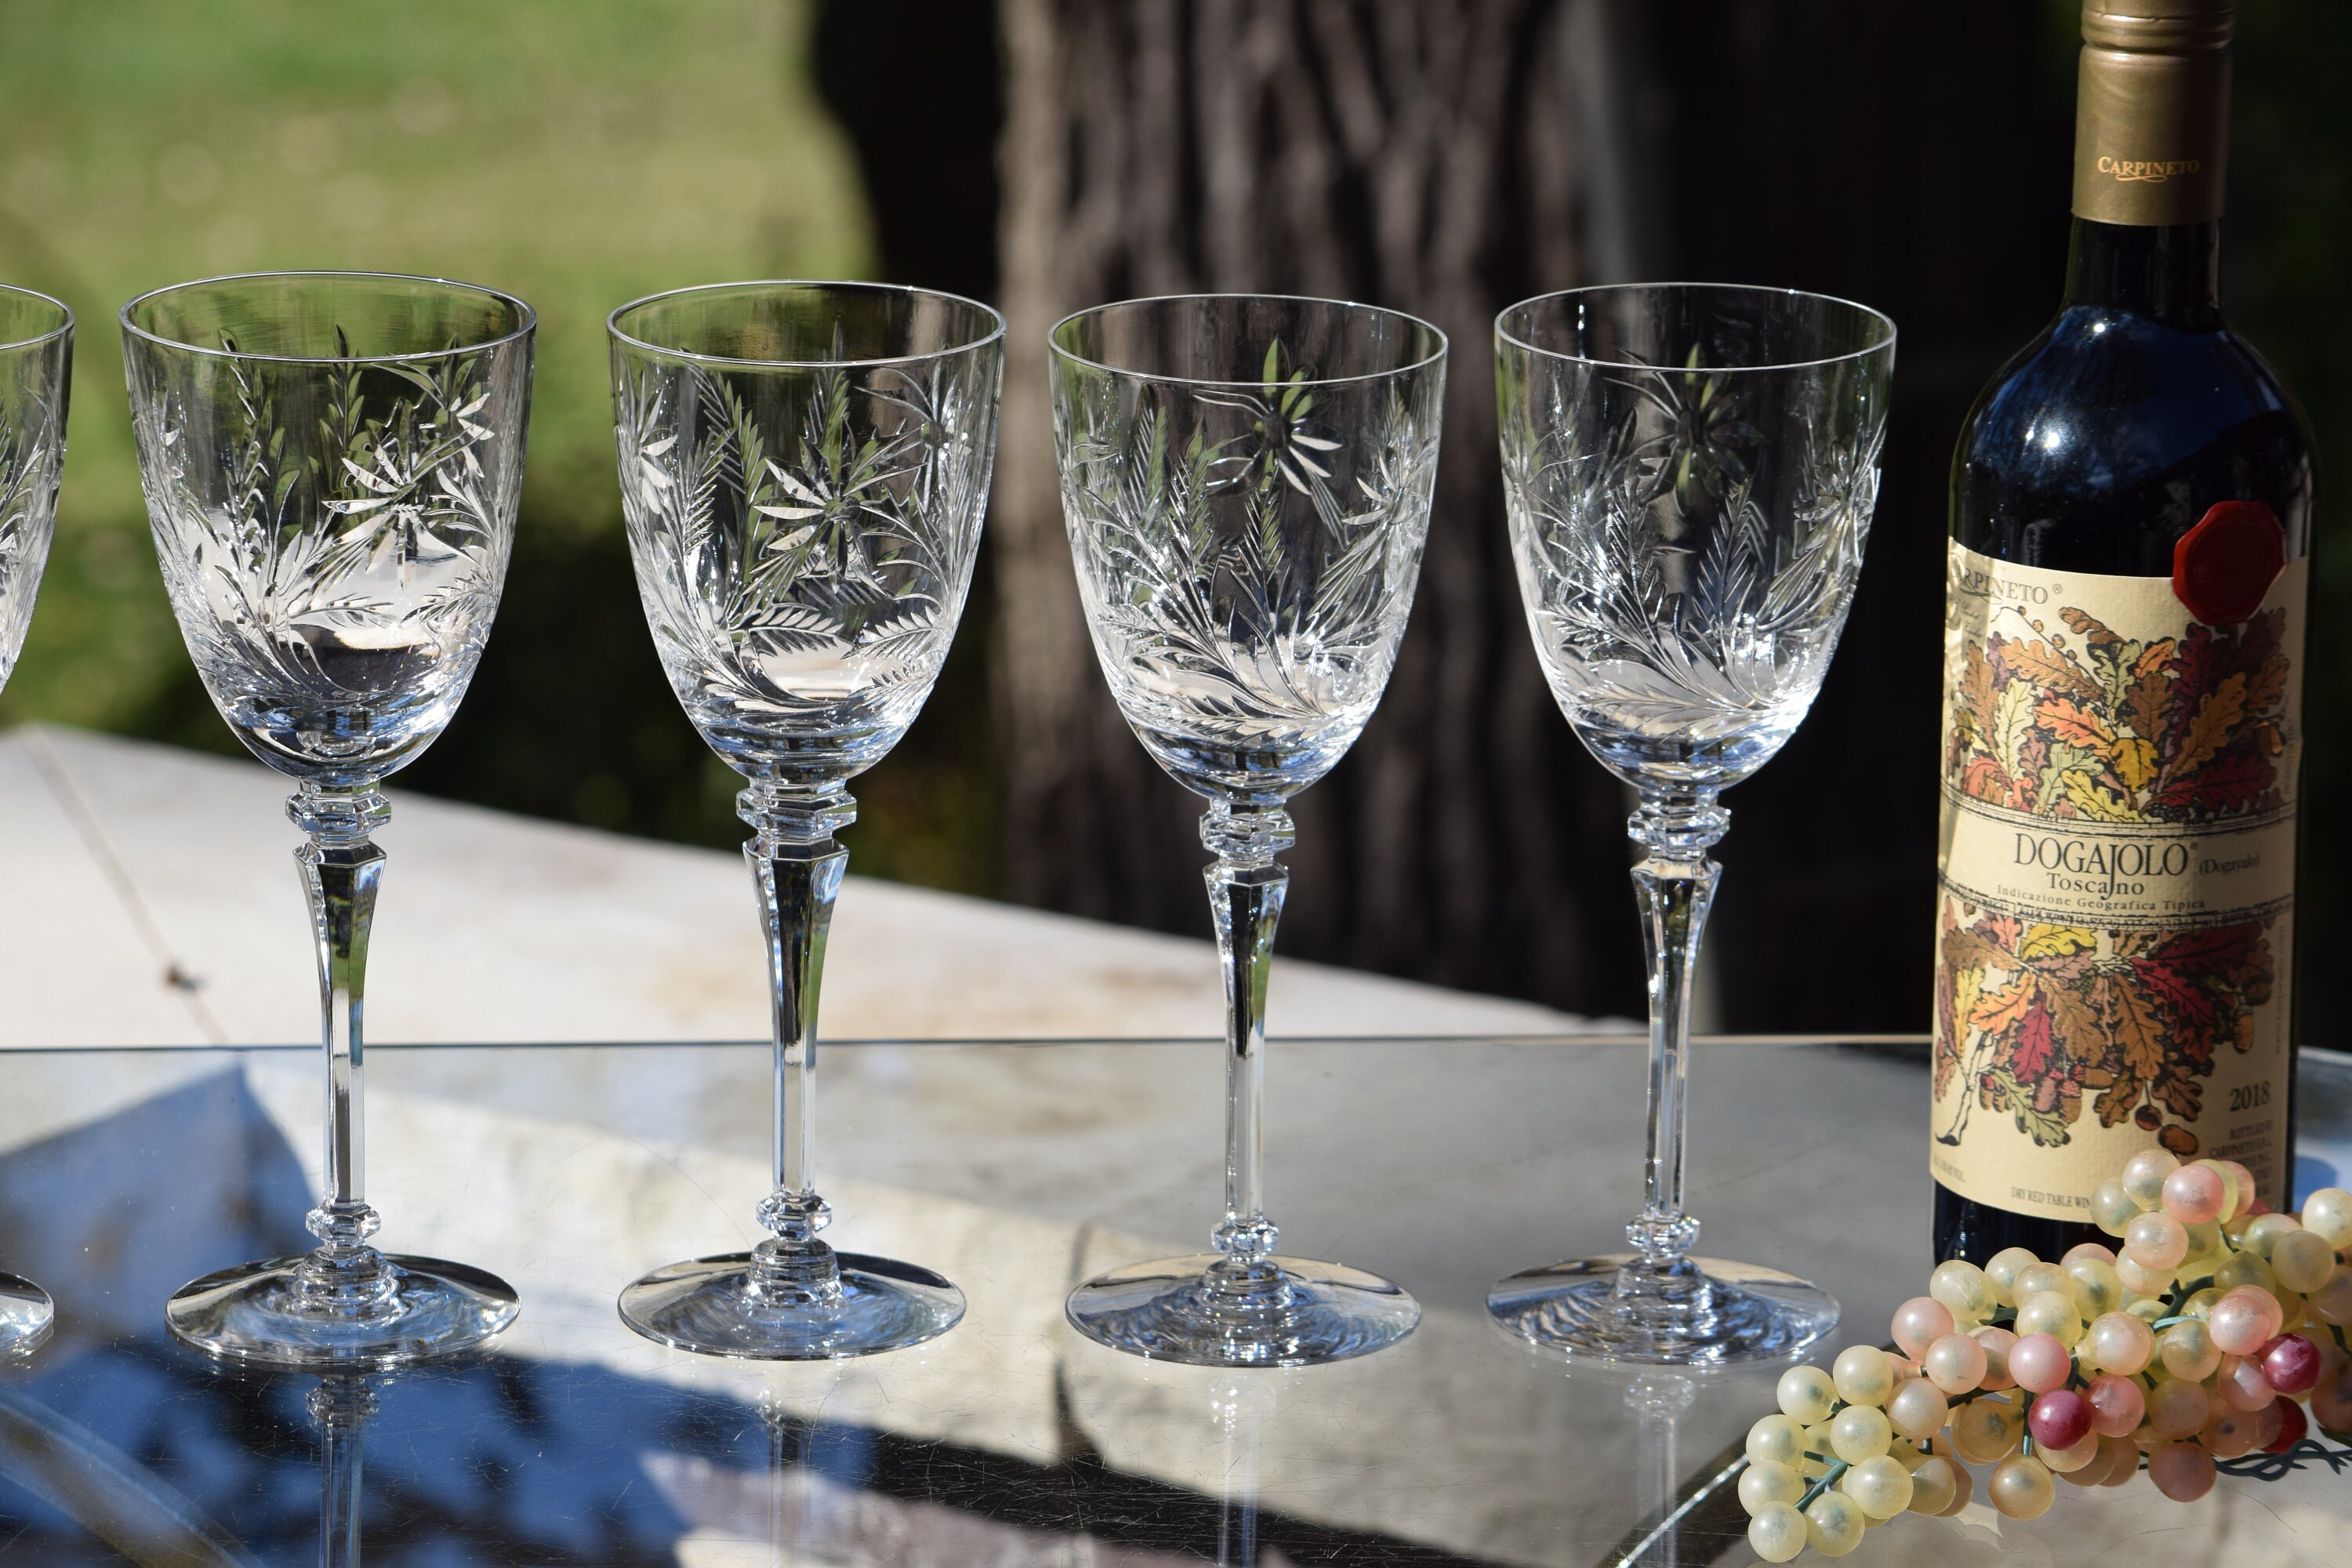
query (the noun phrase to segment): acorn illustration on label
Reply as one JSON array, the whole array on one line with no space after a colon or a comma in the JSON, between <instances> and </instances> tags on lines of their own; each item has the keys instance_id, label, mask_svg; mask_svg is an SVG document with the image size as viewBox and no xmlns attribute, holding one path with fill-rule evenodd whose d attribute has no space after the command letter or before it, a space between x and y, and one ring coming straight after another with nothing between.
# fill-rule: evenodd
<instances>
[{"instance_id":1,"label":"acorn illustration on label","mask_svg":"<svg viewBox=\"0 0 2352 1568\"><path fill-rule=\"evenodd\" d=\"M2285 564L2285 533L2269 505L2262 501L2229 500L2217 503L2176 543L2172 578L2175 595L2198 620L2212 626L2244 622L2257 611Z\"/></svg>"}]
</instances>

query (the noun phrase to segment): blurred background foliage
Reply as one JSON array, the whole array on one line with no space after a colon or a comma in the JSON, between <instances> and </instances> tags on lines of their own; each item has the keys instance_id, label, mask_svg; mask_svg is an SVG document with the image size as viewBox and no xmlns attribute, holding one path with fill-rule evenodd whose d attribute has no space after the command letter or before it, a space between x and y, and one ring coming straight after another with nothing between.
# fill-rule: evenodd
<instances>
[{"instance_id":1,"label":"blurred background foliage","mask_svg":"<svg viewBox=\"0 0 2352 1568\"><path fill-rule=\"evenodd\" d=\"M522 521L505 605L479 677L450 732L401 780L407 787L614 829L722 846L738 841L730 776L688 728L659 673L635 601L612 473L603 320L612 306L653 289L733 277L892 275L993 298L996 99L988 0L408 0L397 7L269 0L0 0L0 278L59 295L79 317L71 448L57 541L24 658L0 704L0 723L42 719L233 752L184 654L153 565L130 443L114 312L133 293L194 276L276 267L352 267L451 275L518 292L540 310L539 364ZM2304 935L2308 954L2352 933L2352 830L2326 807L2352 773L2352 500L2337 457L2352 448L2352 321L2338 282L2352 251L2352 126L2340 112L2341 61L2352 58L2352 6L2342 0L2262 0L2241 9L2226 294L2239 324L2300 391L2320 435L2320 541L2308 690ZM1998 0L2041 22L2036 58L2008 61L1973 89L1978 114L2029 126L2035 154L2019 168L1916 170L1937 184L1939 266L2018 272L2015 309L1945 328L1939 361L1931 299L1906 318L1906 372L1950 381L1954 407L2056 302L2078 0ZM863 783L852 848L860 870L983 894L1003 889L1007 854L1052 854L1053 846L1002 844L986 639L996 615L986 566L947 677L906 744ZM1726 137L1677 68L1663 70L1658 124L1686 237L1674 254L1703 272L1832 288L1840 267L1801 258L1893 247L1888 236L1822 237L1753 261L1729 203L1802 188L1797 133L1748 100L1742 133ZM1885 790L1931 800L1932 693L1894 726L1921 735L1916 757L1860 760L1845 735L1807 734L1748 792L1760 819L1779 791L1841 791L1859 765ZM1693 58L1751 57L1749 93L1800 93L1764 65L1772 37L1835 23L1836 0L1705 0L1709 25L1657 41ZM1888 487L1865 585L1901 613L1857 612L1856 635L1884 640L1937 584L1888 581L1889 534L1939 535L1932 467L1951 431L1916 430L1917 484ZM2352 1023L2342 977L2305 960L2306 1034L2341 1045ZM1914 1026L1925 1016L1927 905L1867 917L1917 920L1918 1016L1819 1017L1824 987L1808 987L1809 1021L1829 1027ZM1717 929L1775 922L1771 866L1728 886ZM903 183L875 150L927 141L929 170ZM1897 834L1895 888L1911 890L1924 847ZM1869 68L1930 76L1954 68L1915 53ZM1720 1022L1784 1021L1729 994ZM1573 1003L1630 1009L1639 996L1633 974L1617 992ZM1484 375L1482 345L1463 343L1460 374ZM1892 550L1906 580L1933 551ZM2019 216L1973 225L1969 204Z\"/></svg>"}]
</instances>

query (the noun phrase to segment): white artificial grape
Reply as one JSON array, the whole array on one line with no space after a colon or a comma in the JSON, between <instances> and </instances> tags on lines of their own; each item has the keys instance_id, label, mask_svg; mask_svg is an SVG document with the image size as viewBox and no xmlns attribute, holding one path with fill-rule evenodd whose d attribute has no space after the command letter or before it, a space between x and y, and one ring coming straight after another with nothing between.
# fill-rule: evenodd
<instances>
[{"instance_id":1,"label":"white artificial grape","mask_svg":"<svg viewBox=\"0 0 2352 1568\"><path fill-rule=\"evenodd\" d=\"M1825 1556L1840 1557L1858 1547L1864 1534L1865 1515L1853 1500L1837 1490L1822 1493L1805 1510L1808 1543Z\"/></svg>"},{"instance_id":2,"label":"white artificial grape","mask_svg":"<svg viewBox=\"0 0 2352 1568\"><path fill-rule=\"evenodd\" d=\"M2084 1322L2071 1290L2043 1289L2021 1298L2012 1329L2021 1338L2034 1333L2047 1333L2070 1348L2081 1336Z\"/></svg>"},{"instance_id":3,"label":"white artificial grape","mask_svg":"<svg viewBox=\"0 0 2352 1568\"><path fill-rule=\"evenodd\" d=\"M1930 1346L1922 1364L1923 1375L1948 1397L1974 1391L1984 1379L1988 1369L1988 1356L1983 1343L1970 1334L1958 1333L1944 1336Z\"/></svg>"},{"instance_id":4,"label":"white artificial grape","mask_svg":"<svg viewBox=\"0 0 2352 1568\"><path fill-rule=\"evenodd\" d=\"M2269 1258L2279 1285L2305 1296L2319 1291L2337 1269L2335 1249L2326 1238L2312 1230L2301 1229L2277 1238Z\"/></svg>"},{"instance_id":5,"label":"white artificial grape","mask_svg":"<svg viewBox=\"0 0 2352 1568\"><path fill-rule=\"evenodd\" d=\"M2296 1217L2291 1215L2273 1213L2254 1217L2246 1227L2243 1243L2246 1247L2266 1260L2271 1259L2277 1243L2284 1237L2300 1231L2302 1227Z\"/></svg>"},{"instance_id":6,"label":"white artificial grape","mask_svg":"<svg viewBox=\"0 0 2352 1568\"><path fill-rule=\"evenodd\" d=\"M2119 1179L2111 1178L2099 1184L2092 1195L2091 1211L2093 1221L2102 1232L2111 1237L2122 1237L2128 1223L2144 1211L2126 1190Z\"/></svg>"},{"instance_id":7,"label":"white artificial grape","mask_svg":"<svg viewBox=\"0 0 2352 1568\"><path fill-rule=\"evenodd\" d=\"M1930 1377L1909 1379L1893 1394L1885 1408L1886 1417L1894 1430L1908 1439L1918 1440L1930 1437L1945 1425L1949 1414L1949 1405L1942 1390Z\"/></svg>"},{"instance_id":8,"label":"white artificial grape","mask_svg":"<svg viewBox=\"0 0 2352 1568\"><path fill-rule=\"evenodd\" d=\"M2334 1248L2343 1250L2352 1247L2352 1192L2333 1186L2319 1188L2306 1196L2301 1216L2304 1228L2320 1236Z\"/></svg>"},{"instance_id":9,"label":"white artificial grape","mask_svg":"<svg viewBox=\"0 0 2352 1568\"><path fill-rule=\"evenodd\" d=\"M1808 1520L1790 1503L1772 1503L1751 1518L1748 1532L1748 1544L1761 1561L1771 1563L1788 1563L1801 1553L1807 1543L1809 1533Z\"/></svg>"},{"instance_id":10,"label":"white artificial grape","mask_svg":"<svg viewBox=\"0 0 2352 1568\"><path fill-rule=\"evenodd\" d=\"M2242 1250L2233 1255L2213 1273L2213 1288L2225 1293L2244 1285L2255 1285L2265 1290L2275 1292L2279 1283L2268 1261L2249 1251Z\"/></svg>"},{"instance_id":11,"label":"white artificial grape","mask_svg":"<svg viewBox=\"0 0 2352 1568\"><path fill-rule=\"evenodd\" d=\"M1997 1293L1998 1305L2013 1306L2017 1299L2014 1288L2015 1277L2021 1268L2041 1261L2031 1250L2019 1246L1999 1251L1984 1265L1983 1271Z\"/></svg>"},{"instance_id":12,"label":"white artificial grape","mask_svg":"<svg viewBox=\"0 0 2352 1568\"><path fill-rule=\"evenodd\" d=\"M1817 1366L1809 1364L1791 1367L1780 1377L1776 1389L1777 1402L1784 1414L1808 1426L1828 1419L1833 1412L1837 1395L1831 1375Z\"/></svg>"},{"instance_id":13,"label":"white artificial grape","mask_svg":"<svg viewBox=\"0 0 2352 1568\"><path fill-rule=\"evenodd\" d=\"M1966 1260L1955 1258L1940 1263L1931 1274L1928 1294L1952 1312L1956 1325L1963 1331L1987 1321L1998 1304L1992 1286L1982 1269Z\"/></svg>"},{"instance_id":14,"label":"white artificial grape","mask_svg":"<svg viewBox=\"0 0 2352 1568\"><path fill-rule=\"evenodd\" d=\"M1752 1518L1771 1503L1792 1504L1799 1501L1807 1487L1794 1468L1787 1465L1767 1461L1750 1463L1742 1473L1738 1487L1738 1495L1744 1509Z\"/></svg>"},{"instance_id":15,"label":"white artificial grape","mask_svg":"<svg viewBox=\"0 0 2352 1568\"><path fill-rule=\"evenodd\" d=\"M1855 1464L1841 1479L1841 1488L1870 1519L1884 1521L1907 1510L1914 1489L1912 1476L1896 1459L1882 1455Z\"/></svg>"},{"instance_id":16,"label":"white artificial grape","mask_svg":"<svg viewBox=\"0 0 2352 1568\"><path fill-rule=\"evenodd\" d=\"M2115 1265L2102 1259L2083 1258L2065 1265L2073 1297L2079 1314L2087 1322L2105 1313L2121 1309L2127 1294Z\"/></svg>"},{"instance_id":17,"label":"white artificial grape","mask_svg":"<svg viewBox=\"0 0 2352 1568\"><path fill-rule=\"evenodd\" d=\"M2144 1150L2126 1161L2118 1184L2143 1212L2160 1207L2164 1180L2180 1165L2178 1158L2166 1150Z\"/></svg>"},{"instance_id":18,"label":"white artificial grape","mask_svg":"<svg viewBox=\"0 0 2352 1568\"><path fill-rule=\"evenodd\" d=\"M2142 1298L2160 1296L2169 1291L2177 1278L2177 1270L2151 1268L2144 1266L2130 1249L2126 1248L2115 1266L2119 1280L2134 1296Z\"/></svg>"},{"instance_id":19,"label":"white artificial grape","mask_svg":"<svg viewBox=\"0 0 2352 1568\"><path fill-rule=\"evenodd\" d=\"M1884 1456L1894 1435L1889 1416L1882 1410L1867 1405L1851 1405L1832 1417L1830 1437L1835 1456L1851 1465Z\"/></svg>"},{"instance_id":20,"label":"white artificial grape","mask_svg":"<svg viewBox=\"0 0 2352 1568\"><path fill-rule=\"evenodd\" d=\"M1795 1467L1805 1452L1805 1428L1786 1415L1774 1415L1760 1418L1751 1426L1746 1440L1745 1450L1751 1463L1771 1462Z\"/></svg>"},{"instance_id":21,"label":"white artificial grape","mask_svg":"<svg viewBox=\"0 0 2352 1568\"><path fill-rule=\"evenodd\" d=\"M2008 1458L1996 1468L1987 1485L1988 1500L2006 1518L2021 1520L2037 1519L2049 1509L2054 1498L2054 1481L2049 1469L2040 1459L2021 1455Z\"/></svg>"},{"instance_id":22,"label":"white artificial grape","mask_svg":"<svg viewBox=\"0 0 2352 1568\"><path fill-rule=\"evenodd\" d=\"M1838 1395L1852 1405L1878 1405L1891 1394L1894 1384L1894 1369L1885 1352L1872 1345L1856 1344L1843 1350L1832 1363L1832 1381Z\"/></svg>"},{"instance_id":23,"label":"white artificial grape","mask_svg":"<svg viewBox=\"0 0 2352 1568\"><path fill-rule=\"evenodd\" d=\"M1920 1467L1912 1472L1913 1490L1908 1506L1910 1510L1930 1517L1937 1516L1949 1509L1955 1500L1958 1488L1958 1467L1950 1458L1941 1456L1927 1457Z\"/></svg>"},{"instance_id":24,"label":"white artificial grape","mask_svg":"<svg viewBox=\"0 0 2352 1568\"><path fill-rule=\"evenodd\" d=\"M2018 1269L2011 1284L2011 1293L2017 1304L2021 1306L2030 1296L2049 1291L2072 1292L2072 1282L2063 1263L2035 1261Z\"/></svg>"}]
</instances>

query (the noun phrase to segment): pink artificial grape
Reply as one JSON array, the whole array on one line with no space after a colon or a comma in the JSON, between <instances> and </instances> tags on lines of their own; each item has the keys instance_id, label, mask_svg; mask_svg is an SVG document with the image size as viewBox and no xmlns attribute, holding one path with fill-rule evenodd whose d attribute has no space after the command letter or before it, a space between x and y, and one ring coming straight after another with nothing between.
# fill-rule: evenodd
<instances>
[{"instance_id":1,"label":"pink artificial grape","mask_svg":"<svg viewBox=\"0 0 2352 1568\"><path fill-rule=\"evenodd\" d=\"M2194 1443L2176 1441L2164 1445L2149 1456L2149 1468L2152 1480L2162 1494L2174 1501L2189 1502L2207 1495L2216 1482L2217 1471L2213 1456Z\"/></svg>"},{"instance_id":2,"label":"pink artificial grape","mask_svg":"<svg viewBox=\"0 0 2352 1568\"><path fill-rule=\"evenodd\" d=\"M2092 1426L2103 1436L2121 1438L2137 1430L2146 1415L2146 1398L2139 1385L2131 1377L2107 1373L2092 1380L2084 1394L2092 1412Z\"/></svg>"},{"instance_id":3,"label":"pink artificial grape","mask_svg":"<svg viewBox=\"0 0 2352 1568\"><path fill-rule=\"evenodd\" d=\"M2308 1436L2309 1424L2302 1405L2292 1399L2282 1397L2273 1406L2280 1420L2280 1430L2263 1446L2266 1452L2285 1453Z\"/></svg>"},{"instance_id":4,"label":"pink artificial grape","mask_svg":"<svg viewBox=\"0 0 2352 1568\"><path fill-rule=\"evenodd\" d=\"M2079 1394L2063 1387L2039 1394L2028 1413L2028 1425L2038 1446L2053 1449L2071 1449L2092 1431L2094 1412L2090 1404Z\"/></svg>"},{"instance_id":5,"label":"pink artificial grape","mask_svg":"<svg viewBox=\"0 0 2352 1568\"><path fill-rule=\"evenodd\" d=\"M2102 1314L2090 1324L2077 1348L2086 1350L2085 1364L2095 1360L2099 1370L2130 1375L2138 1373L2147 1366L2155 1352L2155 1335L2145 1321L2128 1312L2112 1311Z\"/></svg>"},{"instance_id":6,"label":"pink artificial grape","mask_svg":"<svg viewBox=\"0 0 2352 1568\"><path fill-rule=\"evenodd\" d=\"M2243 1414L2258 1410L2276 1397L2276 1392L2267 1382L2261 1361L2255 1358L2224 1355L2219 1369L2215 1390L2221 1405Z\"/></svg>"},{"instance_id":7,"label":"pink artificial grape","mask_svg":"<svg viewBox=\"0 0 2352 1568\"><path fill-rule=\"evenodd\" d=\"M2340 1431L2352 1430L2352 1367L2338 1371L2333 1377L2324 1378L2308 1394L2309 1414L2314 1423L2325 1429Z\"/></svg>"},{"instance_id":8,"label":"pink artificial grape","mask_svg":"<svg viewBox=\"0 0 2352 1568\"><path fill-rule=\"evenodd\" d=\"M2162 1189L2162 1211L2184 1226L2215 1221L2220 1217L2228 1194L2226 1181L2218 1170L2204 1164L2183 1165L2165 1178Z\"/></svg>"},{"instance_id":9,"label":"pink artificial grape","mask_svg":"<svg viewBox=\"0 0 2352 1568\"><path fill-rule=\"evenodd\" d=\"M1988 1326L1975 1331L1972 1335L1986 1353L1986 1369L1977 1386L1988 1392L2004 1391L2018 1385L2010 1366L2010 1356L2017 1342L2018 1336L2009 1329L1994 1326Z\"/></svg>"},{"instance_id":10,"label":"pink artificial grape","mask_svg":"<svg viewBox=\"0 0 2352 1568\"><path fill-rule=\"evenodd\" d=\"M2211 1399L2201 1384L2171 1378L2158 1381L2146 1394L2147 1419L2158 1436L2167 1439L2188 1439L2204 1426L2211 1415Z\"/></svg>"},{"instance_id":11,"label":"pink artificial grape","mask_svg":"<svg viewBox=\"0 0 2352 1568\"><path fill-rule=\"evenodd\" d=\"M1955 1331L1940 1337L1928 1347L1922 1363L1923 1374L1948 1396L1967 1393L1979 1387L1988 1371L1988 1357L1984 1345L1975 1337Z\"/></svg>"},{"instance_id":12,"label":"pink artificial grape","mask_svg":"<svg viewBox=\"0 0 2352 1568\"><path fill-rule=\"evenodd\" d=\"M2252 1415L2252 1447L2263 1450L2276 1438L2283 1426L2284 1418L2280 1407L2298 1408L2292 1400L2282 1396Z\"/></svg>"},{"instance_id":13,"label":"pink artificial grape","mask_svg":"<svg viewBox=\"0 0 2352 1568\"><path fill-rule=\"evenodd\" d=\"M2302 1334L2281 1334L2263 1345L2258 1353L2263 1378L2278 1394L2292 1395L2306 1393L2317 1384L2322 1363L2317 1345Z\"/></svg>"},{"instance_id":14,"label":"pink artificial grape","mask_svg":"<svg viewBox=\"0 0 2352 1568\"><path fill-rule=\"evenodd\" d=\"M2126 1255L2143 1268L2160 1273L2177 1269L2188 1255L2189 1237L2185 1225L2166 1212L2158 1211L2137 1215L2126 1226L2124 1238Z\"/></svg>"},{"instance_id":15,"label":"pink artificial grape","mask_svg":"<svg viewBox=\"0 0 2352 1568\"><path fill-rule=\"evenodd\" d=\"M1949 1309L1931 1297L1920 1296L1907 1300L1897 1308L1892 1319L1892 1337L1905 1356L1919 1358L1937 1339L1954 1331L1955 1322Z\"/></svg>"},{"instance_id":16,"label":"pink artificial grape","mask_svg":"<svg viewBox=\"0 0 2352 1568\"><path fill-rule=\"evenodd\" d=\"M2209 1310L2206 1321L2213 1343L2226 1354L2242 1356L2253 1352L2278 1333L2283 1315L2274 1298L2257 1287L2241 1286L2225 1293Z\"/></svg>"},{"instance_id":17,"label":"pink artificial grape","mask_svg":"<svg viewBox=\"0 0 2352 1568\"><path fill-rule=\"evenodd\" d=\"M2063 1342L2049 1333L2031 1333L2017 1340L2008 1356L2009 1370L2019 1386L2038 1394L2063 1387L2072 1370L2072 1355Z\"/></svg>"},{"instance_id":18,"label":"pink artificial grape","mask_svg":"<svg viewBox=\"0 0 2352 1568\"><path fill-rule=\"evenodd\" d=\"M2198 1435L2197 1442L2220 1460L2241 1458L2255 1448L2256 1415L2253 1412L2225 1409L2217 1412L2206 1428Z\"/></svg>"}]
</instances>

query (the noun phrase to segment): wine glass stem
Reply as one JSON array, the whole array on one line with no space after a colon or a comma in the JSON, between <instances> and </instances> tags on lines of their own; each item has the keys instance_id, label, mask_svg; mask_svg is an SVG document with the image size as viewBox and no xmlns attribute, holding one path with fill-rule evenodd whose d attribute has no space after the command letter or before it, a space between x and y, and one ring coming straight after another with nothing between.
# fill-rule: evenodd
<instances>
[{"instance_id":1,"label":"wine glass stem","mask_svg":"<svg viewBox=\"0 0 2352 1568\"><path fill-rule=\"evenodd\" d=\"M288 816L309 837L296 852L309 903L318 964L328 1090L324 1125L324 1166L328 1194L308 1217L308 1226L325 1245L322 1250L350 1259L360 1256L379 1218L364 1198L364 982L369 940L384 854L370 837L390 818L389 803L372 787L332 791L306 787L289 799Z\"/></svg>"},{"instance_id":2,"label":"wine glass stem","mask_svg":"<svg viewBox=\"0 0 2352 1568\"><path fill-rule=\"evenodd\" d=\"M1633 869L1649 965L1649 1125L1645 1165L1646 1202L1643 1215L1628 1226L1629 1241L1650 1264L1666 1268L1688 1252L1700 1228L1684 1206L1684 1159L1687 1108L1687 1066L1692 985L1703 929L1720 871L1706 852L1727 828L1728 816L1709 795L1646 795L1629 824L1630 836L1647 851Z\"/></svg>"},{"instance_id":3,"label":"wine glass stem","mask_svg":"<svg viewBox=\"0 0 2352 1568\"><path fill-rule=\"evenodd\" d=\"M307 1405L320 1431L320 1561L323 1568L359 1568L361 1562L361 1505L363 1462L362 1426L376 1409L375 1396L363 1382L349 1377L325 1381L308 1396Z\"/></svg>"},{"instance_id":4,"label":"wine glass stem","mask_svg":"<svg viewBox=\"0 0 2352 1568\"><path fill-rule=\"evenodd\" d=\"M1219 803L1203 816L1202 839L1218 857L1204 871L1226 994L1226 1215L1213 1236L1216 1250L1244 1268L1259 1265L1274 1252L1279 1233L1264 1213L1262 1119L1265 1010L1274 942L1289 877L1274 857L1294 841L1289 817L1278 809L1236 810Z\"/></svg>"},{"instance_id":5,"label":"wine glass stem","mask_svg":"<svg viewBox=\"0 0 2352 1568\"><path fill-rule=\"evenodd\" d=\"M848 856L833 835L855 819L855 801L841 788L797 788L761 782L739 795L739 813L756 832L744 849L757 886L771 975L773 1057L773 1185L758 1215L785 1251L824 1252L816 1235L829 1223L832 1211L814 1188L815 1064L819 995L825 942Z\"/></svg>"}]
</instances>

